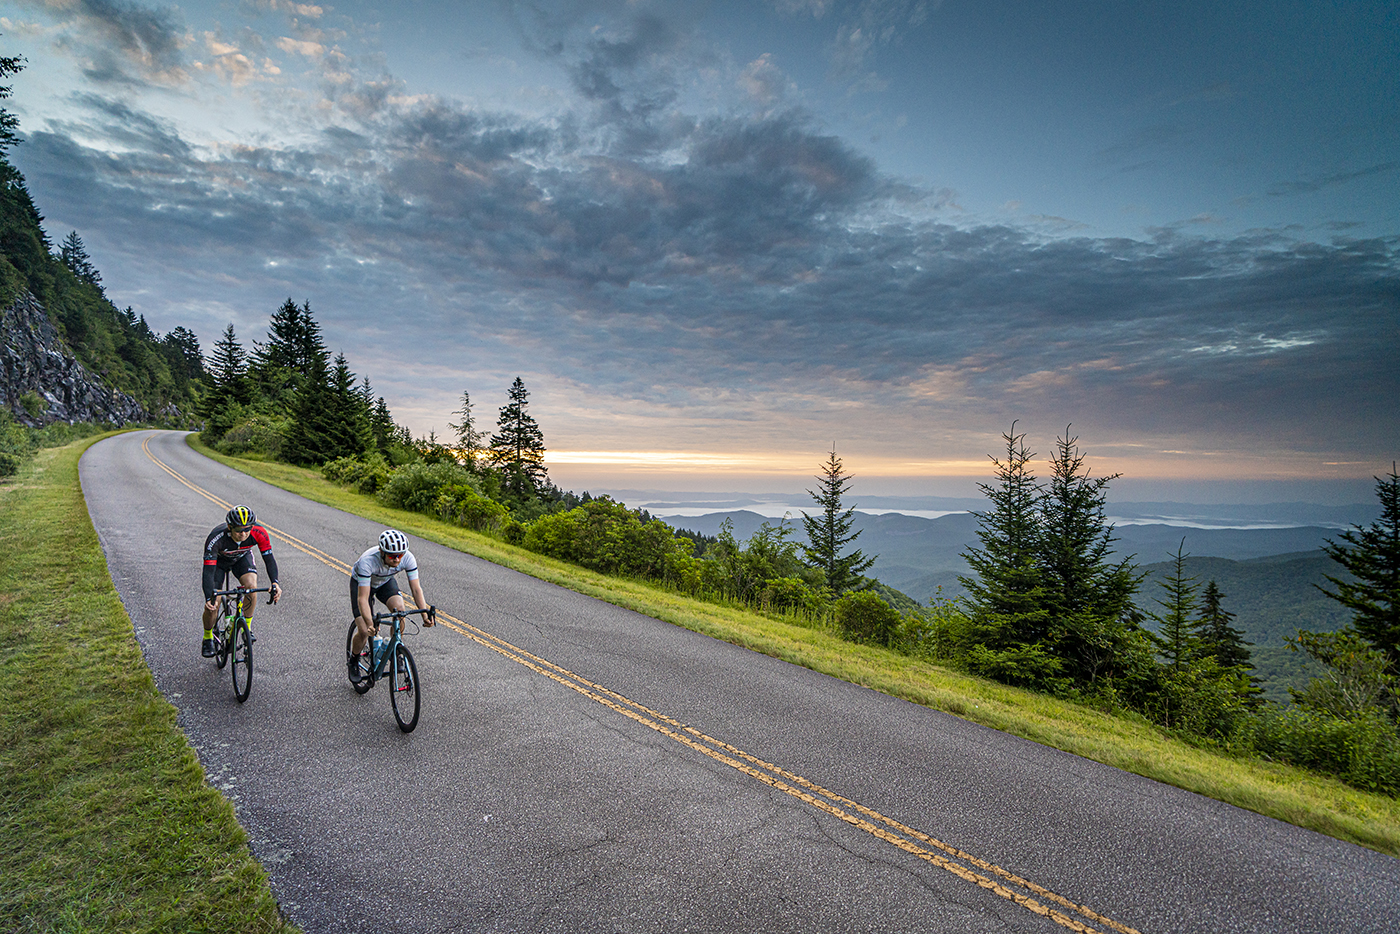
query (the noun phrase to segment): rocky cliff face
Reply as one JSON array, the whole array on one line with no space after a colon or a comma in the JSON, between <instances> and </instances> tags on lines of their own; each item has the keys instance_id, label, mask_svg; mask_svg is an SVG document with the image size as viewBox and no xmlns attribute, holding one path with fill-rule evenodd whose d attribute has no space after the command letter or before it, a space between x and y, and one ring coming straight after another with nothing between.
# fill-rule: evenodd
<instances>
[{"instance_id":1,"label":"rocky cliff face","mask_svg":"<svg viewBox=\"0 0 1400 934\"><path fill-rule=\"evenodd\" d=\"M19 422L30 427L40 427L57 421L107 423L123 426L129 423L151 421L153 415L130 396L103 384L100 378L87 369L72 356L42 307L32 294L26 292L0 313L0 401Z\"/></svg>"}]
</instances>

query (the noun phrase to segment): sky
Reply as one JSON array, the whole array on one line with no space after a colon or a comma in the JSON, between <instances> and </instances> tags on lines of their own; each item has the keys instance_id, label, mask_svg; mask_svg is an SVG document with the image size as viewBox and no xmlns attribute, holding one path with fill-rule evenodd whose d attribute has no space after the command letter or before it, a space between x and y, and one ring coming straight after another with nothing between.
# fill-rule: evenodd
<instances>
[{"instance_id":1,"label":"sky","mask_svg":"<svg viewBox=\"0 0 1400 934\"><path fill-rule=\"evenodd\" d=\"M11 150L55 244L77 230L113 298L162 333L183 325L210 347L229 323L245 346L265 337L269 316L286 298L309 303L327 341L417 435L448 436L464 391L488 432L516 375L545 434L551 478L566 489L802 491L833 448L865 494L973 496L1013 430L1044 460L1067 430L1116 498L1197 502L1364 501L1400 451L1400 7L1393 3L859 0L302 3L250 0L158 4L121 0L0 0L0 54L25 57L9 103L25 141Z\"/></svg>"}]
</instances>

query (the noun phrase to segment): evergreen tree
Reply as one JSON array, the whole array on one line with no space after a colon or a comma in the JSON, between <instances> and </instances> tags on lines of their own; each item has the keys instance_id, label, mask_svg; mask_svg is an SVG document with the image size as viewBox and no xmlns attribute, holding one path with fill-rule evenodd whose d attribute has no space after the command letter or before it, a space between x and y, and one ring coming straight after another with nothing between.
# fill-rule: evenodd
<instances>
[{"instance_id":1,"label":"evergreen tree","mask_svg":"<svg viewBox=\"0 0 1400 934\"><path fill-rule=\"evenodd\" d=\"M83 243L76 231L71 231L60 247L60 259L80 281L100 288L101 276L90 260Z\"/></svg>"},{"instance_id":2,"label":"evergreen tree","mask_svg":"<svg viewBox=\"0 0 1400 934\"><path fill-rule=\"evenodd\" d=\"M160 344L166 349L168 358L176 365L185 380L193 380L205 375L204 363L199 339L193 332L181 326L178 326L162 338Z\"/></svg>"},{"instance_id":3,"label":"evergreen tree","mask_svg":"<svg viewBox=\"0 0 1400 934\"><path fill-rule=\"evenodd\" d=\"M809 542L803 548L808 564L823 570L828 588L838 596L852 590L863 589L868 583L862 575L874 562L874 558L867 559L859 549L843 555L842 550L860 536L860 530L852 532L854 508L842 509L842 498L854 478L844 473L843 464L832 447L827 461L822 464L818 491L807 491L822 511L816 518L803 512L803 524Z\"/></svg>"},{"instance_id":4,"label":"evergreen tree","mask_svg":"<svg viewBox=\"0 0 1400 934\"><path fill-rule=\"evenodd\" d=\"M976 641L993 649L1042 644L1049 632L1050 620L1040 537L1039 513L1042 491L1028 465L1035 455L1025 447L1025 434L1016 434L1014 422L1010 433L1002 435L1006 443L1006 462L991 457L996 469L997 485L978 484L992 504L988 511L973 513L979 524L977 535L983 546L962 554L976 577L958 577L965 589Z\"/></svg>"},{"instance_id":5,"label":"evergreen tree","mask_svg":"<svg viewBox=\"0 0 1400 934\"><path fill-rule=\"evenodd\" d=\"M457 446L469 468L475 467L476 458L482 451L482 435L475 427L472 412L472 404L468 392L464 391L462 395L461 407L452 413L461 416L461 422L448 424L456 432Z\"/></svg>"},{"instance_id":6,"label":"evergreen tree","mask_svg":"<svg viewBox=\"0 0 1400 934\"><path fill-rule=\"evenodd\" d=\"M1220 591L1216 582L1213 578L1208 583L1203 594L1200 614L1192 627L1198 642L1201 656L1213 656L1222 667L1253 668L1249 646L1253 644L1244 640L1244 632L1231 626L1236 614L1224 609L1222 603L1224 596Z\"/></svg>"},{"instance_id":7,"label":"evergreen tree","mask_svg":"<svg viewBox=\"0 0 1400 934\"><path fill-rule=\"evenodd\" d=\"M491 437L488 457L492 466L502 473L505 487L517 496L529 497L548 479L543 460L545 451L543 434L535 421L527 412L528 394L522 379L517 377L509 391L510 403L499 410L497 433Z\"/></svg>"},{"instance_id":8,"label":"evergreen tree","mask_svg":"<svg viewBox=\"0 0 1400 934\"><path fill-rule=\"evenodd\" d=\"M20 141L17 132L19 119L6 108L0 107L0 157L4 157L10 147ZM18 56L0 57L0 81L17 73L23 68L22 57ZM13 85L2 85L0 89L0 100L11 98L13 91Z\"/></svg>"},{"instance_id":9,"label":"evergreen tree","mask_svg":"<svg viewBox=\"0 0 1400 934\"><path fill-rule=\"evenodd\" d=\"M1385 654L1392 668L1400 668L1400 477L1393 462L1391 473L1384 479L1376 477L1376 490L1382 509L1381 517L1367 527L1355 526L1339 535L1344 545L1328 539L1324 551L1349 572L1353 580L1346 580L1328 575L1326 579L1336 587L1335 592L1320 588L1324 594L1353 611L1354 617L1350 627L1375 648Z\"/></svg>"},{"instance_id":10,"label":"evergreen tree","mask_svg":"<svg viewBox=\"0 0 1400 934\"><path fill-rule=\"evenodd\" d=\"M214 393L239 402L246 402L247 392L245 383L246 369L246 353L237 340L233 325L230 323L221 337L214 345L213 356L208 369L213 382Z\"/></svg>"},{"instance_id":11,"label":"evergreen tree","mask_svg":"<svg viewBox=\"0 0 1400 934\"><path fill-rule=\"evenodd\" d=\"M384 398L380 396L373 407L370 418L370 426L375 445L380 452L387 455L390 445L396 443L402 443L398 427L393 420L391 413Z\"/></svg>"},{"instance_id":12,"label":"evergreen tree","mask_svg":"<svg viewBox=\"0 0 1400 934\"><path fill-rule=\"evenodd\" d=\"M323 341L320 327L310 312L309 300L300 307L289 297L270 317L266 343L257 343L250 366L267 396L287 404L293 404L289 396L303 388L308 375L329 362L330 354Z\"/></svg>"},{"instance_id":13,"label":"evergreen tree","mask_svg":"<svg viewBox=\"0 0 1400 934\"><path fill-rule=\"evenodd\" d=\"M1052 457L1052 479L1040 500L1041 528L1039 546L1046 606L1052 628L1050 642L1054 652L1066 661L1077 680L1092 682L1102 675L1112 674L1138 629L1133 598L1142 580L1130 557L1112 562L1113 527L1105 518L1106 488L1119 474L1090 478L1075 437L1070 437L1068 427Z\"/></svg>"},{"instance_id":14,"label":"evergreen tree","mask_svg":"<svg viewBox=\"0 0 1400 934\"><path fill-rule=\"evenodd\" d=\"M295 464L317 465L343 457L361 457L370 450L373 440L371 427L355 384L355 374L351 372L343 353L335 358L333 370L327 371L325 363L317 360L298 395L284 452Z\"/></svg>"},{"instance_id":15,"label":"evergreen tree","mask_svg":"<svg viewBox=\"0 0 1400 934\"><path fill-rule=\"evenodd\" d=\"M249 400L246 376L246 353L237 340L234 328L231 322L219 340L215 342L212 357L206 371L211 385L200 401L198 413L205 421L203 433L207 442L216 442L232 427L242 407Z\"/></svg>"},{"instance_id":16,"label":"evergreen tree","mask_svg":"<svg viewBox=\"0 0 1400 934\"><path fill-rule=\"evenodd\" d=\"M1200 653L1200 646L1193 628L1192 619L1197 610L1196 594L1197 590L1196 579L1185 574L1184 562L1186 557L1183 538L1174 557L1173 573L1159 584L1166 591L1167 599L1156 601L1166 612L1151 614L1161 627L1152 640L1171 668L1183 672Z\"/></svg>"}]
</instances>

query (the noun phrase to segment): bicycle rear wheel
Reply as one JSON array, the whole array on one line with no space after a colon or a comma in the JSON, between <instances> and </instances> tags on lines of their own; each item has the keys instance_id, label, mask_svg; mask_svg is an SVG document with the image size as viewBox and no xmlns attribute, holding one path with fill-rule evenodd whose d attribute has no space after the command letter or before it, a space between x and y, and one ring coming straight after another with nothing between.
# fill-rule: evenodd
<instances>
[{"instance_id":1,"label":"bicycle rear wheel","mask_svg":"<svg viewBox=\"0 0 1400 934\"><path fill-rule=\"evenodd\" d=\"M364 664L359 671L364 677L357 681L352 679L351 683L357 693L363 695L373 686L373 680L369 677ZM345 649L347 666L347 676L349 676L348 668L351 658L351 648L357 625L352 621L347 632ZM367 639L366 650L371 645Z\"/></svg>"},{"instance_id":2,"label":"bicycle rear wheel","mask_svg":"<svg viewBox=\"0 0 1400 934\"><path fill-rule=\"evenodd\" d=\"M242 617L237 617L229 634L230 653L232 657L232 680L236 698L240 704L248 698L251 689L252 671L252 645L251 634L246 622Z\"/></svg>"},{"instance_id":3,"label":"bicycle rear wheel","mask_svg":"<svg viewBox=\"0 0 1400 934\"><path fill-rule=\"evenodd\" d=\"M421 692L414 660L408 649L400 643L396 648L392 663L391 700L396 720L401 731L405 733L412 732L418 721L421 703Z\"/></svg>"}]
</instances>

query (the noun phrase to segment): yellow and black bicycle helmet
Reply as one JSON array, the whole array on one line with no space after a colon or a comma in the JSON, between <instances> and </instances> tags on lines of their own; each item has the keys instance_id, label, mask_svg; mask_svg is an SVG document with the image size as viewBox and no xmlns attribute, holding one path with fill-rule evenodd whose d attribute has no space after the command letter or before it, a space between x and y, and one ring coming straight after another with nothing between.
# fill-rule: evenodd
<instances>
[{"instance_id":1,"label":"yellow and black bicycle helmet","mask_svg":"<svg viewBox=\"0 0 1400 934\"><path fill-rule=\"evenodd\" d=\"M229 530L234 531L242 530L251 527L256 521L253 511L245 505L236 505L226 513L226 523Z\"/></svg>"}]
</instances>

